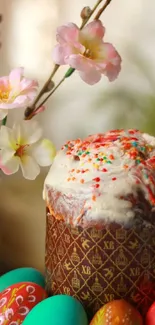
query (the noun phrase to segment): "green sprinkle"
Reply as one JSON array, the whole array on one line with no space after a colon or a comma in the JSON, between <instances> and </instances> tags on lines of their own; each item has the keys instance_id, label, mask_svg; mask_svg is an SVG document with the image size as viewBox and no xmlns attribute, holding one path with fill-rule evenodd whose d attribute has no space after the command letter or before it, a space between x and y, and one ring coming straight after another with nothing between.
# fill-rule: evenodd
<instances>
[{"instance_id":1,"label":"green sprinkle","mask_svg":"<svg viewBox=\"0 0 155 325\"><path fill-rule=\"evenodd\" d=\"M78 152L78 155L82 155L83 152Z\"/></svg>"},{"instance_id":2,"label":"green sprinkle","mask_svg":"<svg viewBox=\"0 0 155 325\"><path fill-rule=\"evenodd\" d=\"M95 160L100 161L100 159L98 158Z\"/></svg>"},{"instance_id":3,"label":"green sprinkle","mask_svg":"<svg viewBox=\"0 0 155 325\"><path fill-rule=\"evenodd\" d=\"M87 151L86 154L89 154L91 152Z\"/></svg>"},{"instance_id":4,"label":"green sprinkle","mask_svg":"<svg viewBox=\"0 0 155 325\"><path fill-rule=\"evenodd\" d=\"M132 145L135 147L139 146L138 145L138 143L136 142L132 142Z\"/></svg>"},{"instance_id":5,"label":"green sprinkle","mask_svg":"<svg viewBox=\"0 0 155 325\"><path fill-rule=\"evenodd\" d=\"M135 161L139 164L141 161L138 159Z\"/></svg>"},{"instance_id":6,"label":"green sprinkle","mask_svg":"<svg viewBox=\"0 0 155 325\"><path fill-rule=\"evenodd\" d=\"M112 164L112 162L111 161L107 161L108 164Z\"/></svg>"}]
</instances>

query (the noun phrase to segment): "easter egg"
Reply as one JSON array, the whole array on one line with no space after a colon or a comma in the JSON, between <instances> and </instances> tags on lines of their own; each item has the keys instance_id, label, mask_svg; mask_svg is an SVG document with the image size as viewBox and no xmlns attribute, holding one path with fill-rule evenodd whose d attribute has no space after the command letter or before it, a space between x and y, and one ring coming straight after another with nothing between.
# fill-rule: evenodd
<instances>
[{"instance_id":1,"label":"easter egg","mask_svg":"<svg viewBox=\"0 0 155 325\"><path fill-rule=\"evenodd\" d=\"M88 319L83 307L79 301L72 297L67 295L55 295L57 296L50 297L46 299L33 308L33 310L28 314L23 323L23 325L33 325L35 324L40 325L44 324L49 325L88 325Z\"/></svg>"},{"instance_id":2,"label":"easter egg","mask_svg":"<svg viewBox=\"0 0 155 325\"><path fill-rule=\"evenodd\" d=\"M0 277L0 292L1 292L11 285L21 282L32 282L37 284L44 288L45 286L45 280L43 275L37 270L33 268L28 267L26 268L19 268L11 271L5 274Z\"/></svg>"},{"instance_id":3,"label":"easter egg","mask_svg":"<svg viewBox=\"0 0 155 325\"><path fill-rule=\"evenodd\" d=\"M37 284L31 282L28 282L24 283L19 283L9 287L2 292L0 294L0 324L11 325L17 325L21 324L27 315L34 307L34 306L47 297L47 295L45 291L42 287Z\"/></svg>"},{"instance_id":4,"label":"easter egg","mask_svg":"<svg viewBox=\"0 0 155 325\"><path fill-rule=\"evenodd\" d=\"M141 316L139 312L131 305L124 300L114 300L104 305L95 315L90 324L91 325L130 325L142 325L143 321Z\"/></svg>"},{"instance_id":5,"label":"easter egg","mask_svg":"<svg viewBox=\"0 0 155 325\"><path fill-rule=\"evenodd\" d=\"M155 302L154 302L149 309L146 315L146 323L145 321L146 325L155 325Z\"/></svg>"}]
</instances>

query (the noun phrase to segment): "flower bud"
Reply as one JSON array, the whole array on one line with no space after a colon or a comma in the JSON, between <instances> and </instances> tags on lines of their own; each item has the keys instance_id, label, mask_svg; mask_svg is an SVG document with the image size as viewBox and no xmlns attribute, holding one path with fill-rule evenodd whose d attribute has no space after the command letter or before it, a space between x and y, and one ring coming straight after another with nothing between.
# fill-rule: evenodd
<instances>
[{"instance_id":1,"label":"flower bud","mask_svg":"<svg viewBox=\"0 0 155 325\"><path fill-rule=\"evenodd\" d=\"M88 19L92 11L90 7L88 6L87 6L83 8L81 12L81 15L80 15L83 20L87 19L87 17Z\"/></svg>"},{"instance_id":2,"label":"flower bud","mask_svg":"<svg viewBox=\"0 0 155 325\"><path fill-rule=\"evenodd\" d=\"M27 107L24 113L25 118L27 118L30 114L31 116L32 111L33 113L33 108Z\"/></svg>"},{"instance_id":3,"label":"flower bud","mask_svg":"<svg viewBox=\"0 0 155 325\"><path fill-rule=\"evenodd\" d=\"M47 92L51 91L55 86L54 82L51 80L50 81L47 86L45 90L43 91Z\"/></svg>"}]
</instances>

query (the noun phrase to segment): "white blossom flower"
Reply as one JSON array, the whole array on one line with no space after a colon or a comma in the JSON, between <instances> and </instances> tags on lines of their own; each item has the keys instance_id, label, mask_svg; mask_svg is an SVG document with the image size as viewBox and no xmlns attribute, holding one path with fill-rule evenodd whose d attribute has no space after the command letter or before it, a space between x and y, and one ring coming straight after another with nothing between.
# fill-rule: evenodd
<instances>
[{"instance_id":1,"label":"white blossom flower","mask_svg":"<svg viewBox=\"0 0 155 325\"><path fill-rule=\"evenodd\" d=\"M52 162L56 152L54 145L47 139L41 139L42 135L42 130L36 121L28 120L30 121L23 121L19 124L15 124L12 129L5 126L1 126L0 133L0 167L4 173L8 175L16 173L21 166L23 175L26 179L33 180L37 177L40 172L40 166L49 166Z\"/></svg>"}]
</instances>

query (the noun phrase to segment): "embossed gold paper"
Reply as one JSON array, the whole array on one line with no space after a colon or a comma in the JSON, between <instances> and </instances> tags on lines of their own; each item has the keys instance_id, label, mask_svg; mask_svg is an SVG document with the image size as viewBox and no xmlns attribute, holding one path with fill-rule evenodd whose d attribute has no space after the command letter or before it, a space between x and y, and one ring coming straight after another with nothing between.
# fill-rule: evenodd
<instances>
[{"instance_id":1,"label":"embossed gold paper","mask_svg":"<svg viewBox=\"0 0 155 325\"><path fill-rule=\"evenodd\" d=\"M111 300L123 298L135 305L142 314L145 314L148 308L155 299L155 292L154 288L155 278L155 230L154 226L150 227L139 226L128 229L123 228L120 225L112 224L107 227L103 227L100 229L93 227L86 229L79 227L73 227L65 224L63 220L58 220L51 214L47 213L46 259L46 273L47 287L50 294L68 294L74 296L82 302L91 318L101 306Z\"/></svg>"}]
</instances>

